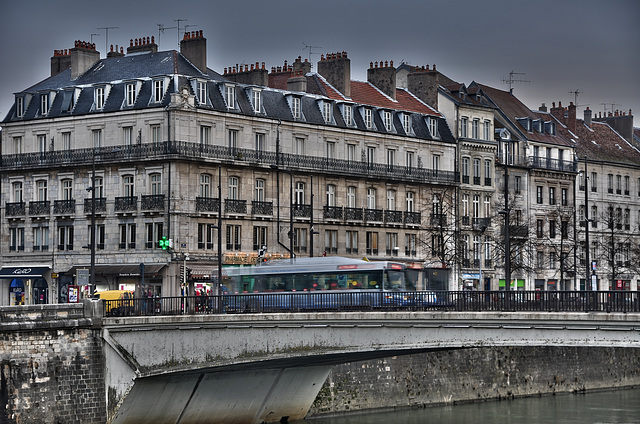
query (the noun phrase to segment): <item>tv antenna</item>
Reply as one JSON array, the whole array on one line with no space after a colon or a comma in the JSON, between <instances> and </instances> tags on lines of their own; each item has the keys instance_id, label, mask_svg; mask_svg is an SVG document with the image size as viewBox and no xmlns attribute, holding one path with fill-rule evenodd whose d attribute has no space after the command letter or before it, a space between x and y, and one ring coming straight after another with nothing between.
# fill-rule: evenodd
<instances>
[{"instance_id":1,"label":"tv antenna","mask_svg":"<svg viewBox=\"0 0 640 424\"><path fill-rule=\"evenodd\" d=\"M515 79L514 80L514 75L525 75L525 73L520 73L513 70L509 73L509 75L508 79L503 78L502 82L505 83L509 84L509 90L512 94L513 87L512 89L513 83L519 82L518 83L522 82L526 83L530 82L529 80Z\"/></svg>"},{"instance_id":2,"label":"tv antenna","mask_svg":"<svg viewBox=\"0 0 640 424\"><path fill-rule=\"evenodd\" d=\"M96 36L100 36L100 34L98 33L92 33L90 34L91 40L90 42L93 43L93 37Z\"/></svg>"},{"instance_id":3,"label":"tv antenna","mask_svg":"<svg viewBox=\"0 0 640 424\"><path fill-rule=\"evenodd\" d=\"M113 26L109 26L111 27L107 27L95 28L101 30L105 30L105 35L106 33L105 40L105 55L107 51L108 53L108 38L109 30L112 29L116 29L120 27Z\"/></svg>"},{"instance_id":4,"label":"tv antenna","mask_svg":"<svg viewBox=\"0 0 640 424\"><path fill-rule=\"evenodd\" d=\"M607 109L608 109L607 106L610 106L609 110L610 110L613 112L616 106L621 106L623 105L612 103L601 103L599 104L603 106L603 112L605 115L606 117Z\"/></svg>"},{"instance_id":5,"label":"tv antenna","mask_svg":"<svg viewBox=\"0 0 640 424\"><path fill-rule=\"evenodd\" d=\"M574 105L577 107L575 108L579 107L590 106L587 104L581 104L579 105L577 101L578 95L584 93L577 89L573 91L569 91L569 95L570 94L574 95Z\"/></svg>"},{"instance_id":6,"label":"tv antenna","mask_svg":"<svg viewBox=\"0 0 640 424\"><path fill-rule=\"evenodd\" d=\"M311 55L314 54L319 54L319 52L313 52L312 49L320 49L323 47L319 46L315 46L307 45L306 43L302 42L302 43L305 47L301 50L308 50L308 60L311 61Z\"/></svg>"},{"instance_id":7,"label":"tv antenna","mask_svg":"<svg viewBox=\"0 0 640 424\"><path fill-rule=\"evenodd\" d=\"M158 28L158 45L160 45L160 38L161 34L164 34L164 31L168 29L174 29L178 28L176 26L172 27L166 27L162 24L157 24Z\"/></svg>"},{"instance_id":8,"label":"tv antenna","mask_svg":"<svg viewBox=\"0 0 640 424\"><path fill-rule=\"evenodd\" d=\"M175 22L177 22L177 36L178 48L180 45L180 22L185 22L188 20L186 19L174 19Z\"/></svg>"}]
</instances>

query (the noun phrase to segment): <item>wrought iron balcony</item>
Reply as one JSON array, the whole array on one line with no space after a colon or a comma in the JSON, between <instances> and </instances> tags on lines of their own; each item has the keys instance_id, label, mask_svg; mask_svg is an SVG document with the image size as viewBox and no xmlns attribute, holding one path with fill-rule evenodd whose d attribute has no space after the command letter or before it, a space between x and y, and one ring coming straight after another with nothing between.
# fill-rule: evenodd
<instances>
[{"instance_id":1,"label":"wrought iron balcony","mask_svg":"<svg viewBox=\"0 0 640 424\"><path fill-rule=\"evenodd\" d=\"M491 268L493 266L492 261L491 259L485 259L484 262L484 267L487 268Z\"/></svg>"},{"instance_id":2,"label":"wrought iron balcony","mask_svg":"<svg viewBox=\"0 0 640 424\"><path fill-rule=\"evenodd\" d=\"M50 201L31 201L29 204L29 214L30 216L39 215L48 215L50 211Z\"/></svg>"},{"instance_id":3,"label":"wrought iron balcony","mask_svg":"<svg viewBox=\"0 0 640 424\"><path fill-rule=\"evenodd\" d=\"M5 212L7 216L24 216L25 214L26 207L25 206L25 202L7 202Z\"/></svg>"},{"instance_id":4,"label":"wrought iron balcony","mask_svg":"<svg viewBox=\"0 0 640 424\"><path fill-rule=\"evenodd\" d=\"M294 204L293 207L292 214L293 212L293 217L306 218L307 218L311 217L312 209L310 204Z\"/></svg>"},{"instance_id":5,"label":"wrought iron balcony","mask_svg":"<svg viewBox=\"0 0 640 424\"><path fill-rule=\"evenodd\" d=\"M402 211L390 210L385 210L384 213L384 222L391 223L402 223Z\"/></svg>"},{"instance_id":6,"label":"wrought iron balcony","mask_svg":"<svg viewBox=\"0 0 640 424\"><path fill-rule=\"evenodd\" d=\"M364 212L365 221L370 222L383 222L383 210L379 209L365 209Z\"/></svg>"},{"instance_id":7,"label":"wrought iron balcony","mask_svg":"<svg viewBox=\"0 0 640 424\"><path fill-rule=\"evenodd\" d=\"M470 218L467 214L467 216L462 216L462 220L461 221L462 225L470 225Z\"/></svg>"},{"instance_id":8,"label":"wrought iron balcony","mask_svg":"<svg viewBox=\"0 0 640 424\"><path fill-rule=\"evenodd\" d=\"M509 232L510 238L519 239L524 239L528 238L529 234L529 227L526 225L509 225ZM504 225L501 226L501 236L505 237L504 236Z\"/></svg>"},{"instance_id":9,"label":"wrought iron balcony","mask_svg":"<svg viewBox=\"0 0 640 424\"><path fill-rule=\"evenodd\" d=\"M463 175L462 178L462 183L465 184L469 184L470 179L469 175Z\"/></svg>"},{"instance_id":10,"label":"wrought iron balcony","mask_svg":"<svg viewBox=\"0 0 640 424\"><path fill-rule=\"evenodd\" d=\"M421 213L419 212L410 212L406 211L408 212L404 212L404 223L407 224L416 225L420 225L421 223Z\"/></svg>"},{"instance_id":11,"label":"wrought iron balcony","mask_svg":"<svg viewBox=\"0 0 640 424\"><path fill-rule=\"evenodd\" d=\"M247 214L247 209L246 200L234 199L225 199L225 213L234 213Z\"/></svg>"},{"instance_id":12,"label":"wrought iron balcony","mask_svg":"<svg viewBox=\"0 0 640 424\"><path fill-rule=\"evenodd\" d=\"M445 226L447 222L446 218L446 214L438 213L431 213L430 220L431 226Z\"/></svg>"},{"instance_id":13,"label":"wrought iron balcony","mask_svg":"<svg viewBox=\"0 0 640 424\"><path fill-rule=\"evenodd\" d=\"M106 212L106 198L102 197L100 198L96 198L95 201L95 212L97 213L102 212ZM92 199L90 198L88 199L84 199L84 213L87 214L91 214L92 212Z\"/></svg>"},{"instance_id":14,"label":"wrought iron balcony","mask_svg":"<svg viewBox=\"0 0 640 424\"><path fill-rule=\"evenodd\" d=\"M76 203L74 199L68 200L54 200L54 214L68 214L70 215L75 214L75 209Z\"/></svg>"},{"instance_id":15,"label":"wrought iron balcony","mask_svg":"<svg viewBox=\"0 0 640 424\"><path fill-rule=\"evenodd\" d=\"M487 186L491 186L492 182L492 179L490 178L485 178L484 181L484 185Z\"/></svg>"},{"instance_id":16,"label":"wrought iron balcony","mask_svg":"<svg viewBox=\"0 0 640 424\"><path fill-rule=\"evenodd\" d=\"M483 231L487 229L491 224L491 218L473 218L472 221L472 226L474 230L478 230Z\"/></svg>"},{"instance_id":17,"label":"wrought iron balcony","mask_svg":"<svg viewBox=\"0 0 640 424\"><path fill-rule=\"evenodd\" d=\"M362 208L355 208L345 207L345 220L350 221L362 221L364 217Z\"/></svg>"},{"instance_id":18,"label":"wrought iron balcony","mask_svg":"<svg viewBox=\"0 0 640 424\"><path fill-rule=\"evenodd\" d=\"M341 220L343 219L344 211L343 207L331 206L324 205L324 211L323 215L325 219Z\"/></svg>"},{"instance_id":19,"label":"wrought iron balcony","mask_svg":"<svg viewBox=\"0 0 640 424\"><path fill-rule=\"evenodd\" d=\"M159 195L141 195L141 209L148 211L162 211L164 208L164 201L165 197L164 193Z\"/></svg>"},{"instance_id":20,"label":"wrought iron balcony","mask_svg":"<svg viewBox=\"0 0 640 424\"><path fill-rule=\"evenodd\" d=\"M196 197L196 212L219 212L219 199L210 197Z\"/></svg>"},{"instance_id":21,"label":"wrought iron balcony","mask_svg":"<svg viewBox=\"0 0 640 424\"><path fill-rule=\"evenodd\" d=\"M481 178L479 177L474 176L473 179L473 184L476 185L480 185L481 183Z\"/></svg>"},{"instance_id":22,"label":"wrought iron balcony","mask_svg":"<svg viewBox=\"0 0 640 424\"><path fill-rule=\"evenodd\" d=\"M273 214L273 202L259 201L253 201L252 204L252 215L263 215L272 216Z\"/></svg>"},{"instance_id":23,"label":"wrought iron balcony","mask_svg":"<svg viewBox=\"0 0 640 424\"><path fill-rule=\"evenodd\" d=\"M128 196L126 197L116 197L115 200L115 208L114 208L116 212L122 212L137 211L137 196Z\"/></svg>"}]
</instances>

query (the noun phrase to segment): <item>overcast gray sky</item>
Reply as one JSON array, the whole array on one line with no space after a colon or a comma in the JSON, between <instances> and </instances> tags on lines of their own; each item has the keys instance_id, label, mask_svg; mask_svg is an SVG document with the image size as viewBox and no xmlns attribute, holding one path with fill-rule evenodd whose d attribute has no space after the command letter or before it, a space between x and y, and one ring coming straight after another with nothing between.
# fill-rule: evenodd
<instances>
[{"instance_id":1,"label":"overcast gray sky","mask_svg":"<svg viewBox=\"0 0 640 424\"><path fill-rule=\"evenodd\" d=\"M529 81L513 83L514 93L530 108L537 109L541 103L562 102L564 106L575 99L572 91L579 90L578 103L598 112L615 108L640 114L640 0L546 0L528 1L506 0L322 0L171 1L167 0L105 1L54 0L16 1L0 0L0 119L5 117L13 101L13 94L48 77L53 50L72 48L75 40L94 41L103 58L107 55L105 27L116 27L108 31L108 43L128 47L130 38L159 35L158 26L175 27L179 18L181 30L202 30L207 39L209 67L221 73L224 67L245 63L266 62L267 67L277 66L298 56L309 57L315 68L321 53L347 51L351 61L352 79L365 81L369 61L392 60L397 67L402 61L414 65L432 65L452 79L468 84L474 81L507 90L509 86L503 82L515 70L515 79ZM178 29L167 29L160 35L159 50L178 49Z\"/></svg>"}]
</instances>

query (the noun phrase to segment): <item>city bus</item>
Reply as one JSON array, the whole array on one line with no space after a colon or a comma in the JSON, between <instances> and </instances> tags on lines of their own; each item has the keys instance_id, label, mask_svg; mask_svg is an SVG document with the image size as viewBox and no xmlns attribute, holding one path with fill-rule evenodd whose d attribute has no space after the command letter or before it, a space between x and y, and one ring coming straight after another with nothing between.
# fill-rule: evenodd
<instances>
[{"instance_id":1,"label":"city bus","mask_svg":"<svg viewBox=\"0 0 640 424\"><path fill-rule=\"evenodd\" d=\"M340 257L318 257L275 260L252 266L225 269L225 276L221 288L226 312L258 312L268 310L352 310L378 308L404 307L418 303L415 288L406 277L406 268L403 263L387 261L370 261ZM435 297L421 292L419 299L421 303L435 301Z\"/></svg>"}]
</instances>

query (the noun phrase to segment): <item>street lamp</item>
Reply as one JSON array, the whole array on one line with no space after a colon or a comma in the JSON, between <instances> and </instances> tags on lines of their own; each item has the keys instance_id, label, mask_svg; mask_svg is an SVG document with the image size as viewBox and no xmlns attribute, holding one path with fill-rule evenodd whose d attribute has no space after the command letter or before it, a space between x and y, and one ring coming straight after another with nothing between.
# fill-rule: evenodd
<instances>
[{"instance_id":1,"label":"street lamp","mask_svg":"<svg viewBox=\"0 0 640 424\"><path fill-rule=\"evenodd\" d=\"M585 192L585 256L586 260L585 279L585 290L591 290L591 270L589 242L589 213L588 196L589 188L587 182L588 182L587 161L587 157L585 154L584 161L585 168L584 173L584 178L585 182L584 186Z\"/></svg>"}]
</instances>

